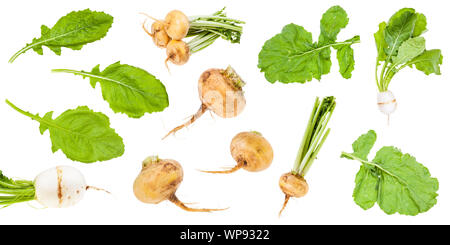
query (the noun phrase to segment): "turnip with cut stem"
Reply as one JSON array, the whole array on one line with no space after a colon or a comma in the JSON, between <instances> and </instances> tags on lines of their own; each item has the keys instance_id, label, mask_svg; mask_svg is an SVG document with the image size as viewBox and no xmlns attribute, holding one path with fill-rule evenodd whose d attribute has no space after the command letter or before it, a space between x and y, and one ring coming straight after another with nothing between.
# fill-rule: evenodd
<instances>
[{"instance_id":1,"label":"turnip with cut stem","mask_svg":"<svg viewBox=\"0 0 450 245\"><path fill-rule=\"evenodd\" d=\"M304 136L299 149L297 155L293 169L289 172L282 175L279 180L279 184L280 188L285 195L285 200L279 214L280 215L285 208L288 202L291 197L299 198L305 196L309 189L308 183L305 179L305 176L309 170L317 156L326 139L329 134L330 130L327 126L336 105L335 98L331 96L321 99L316 98L312 112L305 131Z\"/></svg>"},{"instance_id":2,"label":"turnip with cut stem","mask_svg":"<svg viewBox=\"0 0 450 245\"><path fill-rule=\"evenodd\" d=\"M82 173L70 166L58 166L44 171L37 176L34 181L22 180L13 180L3 175L0 170L0 195L0 206L6 207L16 203L25 202L35 200L45 207L54 208L63 208L72 206L78 203L83 198L86 191L90 189L105 191L104 190L96 187L88 186Z\"/></svg>"},{"instance_id":3,"label":"turnip with cut stem","mask_svg":"<svg viewBox=\"0 0 450 245\"><path fill-rule=\"evenodd\" d=\"M245 83L232 67L228 65L227 69L209 69L202 73L199 79L198 84L199 97L202 103L198 111L185 123L171 130L163 139L179 130L192 124L208 110L212 111L219 116L223 118L230 118L235 117L241 113L245 107L246 103L243 90L242 89Z\"/></svg>"},{"instance_id":4,"label":"turnip with cut stem","mask_svg":"<svg viewBox=\"0 0 450 245\"><path fill-rule=\"evenodd\" d=\"M263 137L261 133L254 131L249 132L242 132L236 135L232 140L230 146L231 155L236 162L236 166L227 170L219 171L207 171L201 170L202 172L209 173L218 173L227 174L232 173L242 168L250 172L258 172L267 169L271 165L273 158L273 150L269 142Z\"/></svg>"},{"instance_id":5,"label":"turnip with cut stem","mask_svg":"<svg viewBox=\"0 0 450 245\"><path fill-rule=\"evenodd\" d=\"M169 159L161 159L155 156L146 158L143 162L141 171L135 180L133 187L134 194L139 201L151 204L157 204L163 201L167 200L173 203L185 211L194 212L203 212L220 211L226 209L208 209L202 208L200 209L188 207L178 199L175 193L177 190L183 179L183 170L181 166L177 161Z\"/></svg>"}]
</instances>

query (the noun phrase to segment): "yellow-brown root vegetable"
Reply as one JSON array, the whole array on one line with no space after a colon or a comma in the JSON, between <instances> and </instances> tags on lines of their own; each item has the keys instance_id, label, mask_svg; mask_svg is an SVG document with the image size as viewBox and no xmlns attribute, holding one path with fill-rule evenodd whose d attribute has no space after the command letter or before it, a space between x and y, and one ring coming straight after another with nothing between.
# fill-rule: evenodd
<instances>
[{"instance_id":1,"label":"yellow-brown root vegetable","mask_svg":"<svg viewBox=\"0 0 450 245\"><path fill-rule=\"evenodd\" d=\"M202 73L199 79L198 84L199 97L202 103L198 111L185 123L171 130L164 138L193 123L208 110L212 111L216 114L223 118L228 118L235 117L241 113L245 107L246 102L242 88L245 84L240 77L230 65L227 69L209 69Z\"/></svg>"},{"instance_id":2,"label":"yellow-brown root vegetable","mask_svg":"<svg viewBox=\"0 0 450 245\"><path fill-rule=\"evenodd\" d=\"M187 207L186 205L177 198L175 193L183 179L183 171L181 166L177 161L169 159L160 159L156 157L150 157L144 160L141 171L135 180L133 187L133 190L136 198L142 202L152 204L157 204L165 200L168 200L184 210L192 212L207 212L225 210L223 209L199 209Z\"/></svg>"},{"instance_id":3,"label":"yellow-brown root vegetable","mask_svg":"<svg viewBox=\"0 0 450 245\"><path fill-rule=\"evenodd\" d=\"M166 32L171 39L176 40L182 40L187 34L189 30L190 25L189 18L182 12L178 10L172 10L166 15L165 20L165 28Z\"/></svg>"},{"instance_id":4,"label":"yellow-brown root vegetable","mask_svg":"<svg viewBox=\"0 0 450 245\"><path fill-rule=\"evenodd\" d=\"M142 25L142 27L147 34L151 36L154 43L157 47L162 48L166 48L167 45L171 39L170 38L167 34L165 30L165 26L163 22L158 20L152 24L151 28L151 32L149 32L146 26L146 20Z\"/></svg>"},{"instance_id":5,"label":"yellow-brown root vegetable","mask_svg":"<svg viewBox=\"0 0 450 245\"><path fill-rule=\"evenodd\" d=\"M268 168L271 164L273 159L273 150L270 144L260 133L252 131L253 132L242 132L236 135L232 140L230 147L231 154L233 158L237 163L237 165L230 169L222 171L201 171L208 173L222 173L226 174L234 172L242 168L248 171L252 172L256 172L261 171Z\"/></svg>"},{"instance_id":6,"label":"yellow-brown root vegetable","mask_svg":"<svg viewBox=\"0 0 450 245\"><path fill-rule=\"evenodd\" d=\"M279 180L279 184L280 188L285 195L285 200L281 210L280 210L279 214L280 216L282 212L286 206L288 202L291 197L299 198L305 196L307 193L309 188L307 183L306 180L301 176L290 172L282 175Z\"/></svg>"},{"instance_id":7,"label":"yellow-brown root vegetable","mask_svg":"<svg viewBox=\"0 0 450 245\"><path fill-rule=\"evenodd\" d=\"M165 66L166 64L167 69L169 69L167 63L169 61L177 65L182 65L186 63L189 59L190 55L190 50L188 45L184 41L172 40L167 44L166 49L166 53L167 57L165 61Z\"/></svg>"}]
</instances>

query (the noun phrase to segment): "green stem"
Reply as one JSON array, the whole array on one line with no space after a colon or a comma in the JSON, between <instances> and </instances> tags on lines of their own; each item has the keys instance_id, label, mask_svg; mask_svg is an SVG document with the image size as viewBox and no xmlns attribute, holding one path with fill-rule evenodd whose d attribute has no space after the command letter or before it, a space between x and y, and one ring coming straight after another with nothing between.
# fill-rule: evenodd
<instances>
[{"instance_id":1,"label":"green stem","mask_svg":"<svg viewBox=\"0 0 450 245\"><path fill-rule=\"evenodd\" d=\"M381 166L377 164L360 158L352 154L344 152L342 152L341 155L343 157L349 158L350 159L355 160L368 165L373 166L379 169L389 175L393 177L398 179L398 177L387 170L385 169ZM401 181L400 178L399 180Z\"/></svg>"},{"instance_id":2,"label":"green stem","mask_svg":"<svg viewBox=\"0 0 450 245\"><path fill-rule=\"evenodd\" d=\"M6 98L5 102L11 107L18 112L28 117L30 117L30 118L39 122L42 122L42 118L38 116L34 115L29 112L23 110L19 108L12 103L8 100Z\"/></svg>"},{"instance_id":3,"label":"green stem","mask_svg":"<svg viewBox=\"0 0 450 245\"><path fill-rule=\"evenodd\" d=\"M36 45L26 45L26 46L18 51L10 58L8 62L11 63L13 63L18 57L19 56L24 53L30 49L34 46Z\"/></svg>"},{"instance_id":4,"label":"green stem","mask_svg":"<svg viewBox=\"0 0 450 245\"><path fill-rule=\"evenodd\" d=\"M297 57L307 55L311 53L319 51L327 48L344 45L350 45L358 43L360 43L360 40L354 40L350 41L338 42L322 46L315 49L310 50L300 54L295 54L288 57Z\"/></svg>"}]
</instances>

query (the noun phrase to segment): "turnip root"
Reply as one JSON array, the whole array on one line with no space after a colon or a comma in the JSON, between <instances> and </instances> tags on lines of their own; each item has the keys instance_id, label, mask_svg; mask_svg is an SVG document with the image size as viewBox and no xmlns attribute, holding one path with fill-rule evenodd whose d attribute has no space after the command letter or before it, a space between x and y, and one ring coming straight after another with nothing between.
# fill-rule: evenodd
<instances>
[{"instance_id":1,"label":"turnip root","mask_svg":"<svg viewBox=\"0 0 450 245\"><path fill-rule=\"evenodd\" d=\"M378 93L377 98L377 102L379 110L383 113L389 117L396 109L397 107L397 103L396 99L391 91L387 90L389 91L380 92Z\"/></svg>"},{"instance_id":2,"label":"turnip root","mask_svg":"<svg viewBox=\"0 0 450 245\"><path fill-rule=\"evenodd\" d=\"M146 20L142 25L142 27L147 34L151 36L155 45L160 48L166 48L167 45L171 39L167 34L165 30L165 23L159 20L157 20L152 24L151 28L151 32L148 31L146 27Z\"/></svg>"},{"instance_id":3,"label":"turnip root","mask_svg":"<svg viewBox=\"0 0 450 245\"><path fill-rule=\"evenodd\" d=\"M190 55L190 50L188 44L183 41L173 40L171 40L167 45L166 53L167 57L165 61L166 66L169 70L167 62L169 61L177 65L182 65L186 63L189 59Z\"/></svg>"},{"instance_id":4,"label":"turnip root","mask_svg":"<svg viewBox=\"0 0 450 245\"><path fill-rule=\"evenodd\" d=\"M245 107L246 102L242 88L245 84L240 77L230 65L226 70L220 69L209 69L202 73L199 79L198 84L199 97L202 103L198 111L185 123L171 130L164 138L193 123L208 110L212 111L216 114L223 118L228 118L235 117L241 113Z\"/></svg>"},{"instance_id":5,"label":"turnip root","mask_svg":"<svg viewBox=\"0 0 450 245\"><path fill-rule=\"evenodd\" d=\"M144 203L157 204L165 200L170 201L185 211L194 212L203 212L220 211L225 209L199 209L187 207L185 204L178 199L175 193L183 179L183 171L181 166L177 161L169 159L160 159L157 157L149 157L144 160L141 171L135 180L133 187L134 194L138 200Z\"/></svg>"},{"instance_id":6,"label":"turnip root","mask_svg":"<svg viewBox=\"0 0 450 245\"><path fill-rule=\"evenodd\" d=\"M242 168L248 171L252 172L256 172L261 171L268 168L271 164L273 159L273 150L269 142L258 132L253 131L251 132L242 132L236 135L232 140L230 147L231 154L233 158L237 163L237 165L229 170L219 171L201 171L208 173L222 173L226 174L234 172Z\"/></svg>"},{"instance_id":7,"label":"turnip root","mask_svg":"<svg viewBox=\"0 0 450 245\"><path fill-rule=\"evenodd\" d=\"M14 181L4 176L0 173L0 185L7 183L9 188L1 188L0 193L5 194L9 194L9 196L0 196L0 205L8 206L15 203L36 200L45 207L54 208L64 208L72 206L81 201L87 189L103 190L98 188L87 185L81 172L72 167L66 166L57 166L57 167L46 170L39 174L33 182L20 180Z\"/></svg>"},{"instance_id":8,"label":"turnip root","mask_svg":"<svg viewBox=\"0 0 450 245\"><path fill-rule=\"evenodd\" d=\"M290 172L284 174L280 177L279 184L280 188L285 195L285 200L281 210L280 210L279 214L280 216L282 212L286 206L288 202L291 197L299 198L305 196L307 193L309 188L307 183L306 180L301 176Z\"/></svg>"},{"instance_id":9,"label":"turnip root","mask_svg":"<svg viewBox=\"0 0 450 245\"><path fill-rule=\"evenodd\" d=\"M189 30L190 25L189 18L182 12L178 10L172 10L166 15L165 20L166 27L165 28L167 34L171 39L176 40L182 40L187 34Z\"/></svg>"}]
</instances>

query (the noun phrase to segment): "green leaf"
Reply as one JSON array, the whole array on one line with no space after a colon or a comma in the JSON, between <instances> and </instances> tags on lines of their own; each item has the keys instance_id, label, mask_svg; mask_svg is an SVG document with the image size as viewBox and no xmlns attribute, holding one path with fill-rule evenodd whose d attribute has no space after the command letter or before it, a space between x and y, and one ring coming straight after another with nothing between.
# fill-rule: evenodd
<instances>
[{"instance_id":1,"label":"green leaf","mask_svg":"<svg viewBox=\"0 0 450 245\"><path fill-rule=\"evenodd\" d=\"M355 63L354 56L354 52L350 44L344 44L346 45L342 45L334 46L334 47L337 51L337 57L339 64L339 71L343 78L349 79L352 75L352 71L354 70ZM351 39L345 41L345 43L353 43L361 41L359 36L356 36Z\"/></svg>"},{"instance_id":2,"label":"green leaf","mask_svg":"<svg viewBox=\"0 0 450 245\"><path fill-rule=\"evenodd\" d=\"M398 213L408 215L415 215L427 211L437 203L436 197L439 185L436 178L432 178L427 168L417 162L415 158L408 154L402 154L401 151L394 147L383 147L377 153L373 161L384 169L381 173L380 185L378 201L380 208L388 214Z\"/></svg>"},{"instance_id":3,"label":"green leaf","mask_svg":"<svg viewBox=\"0 0 450 245\"><path fill-rule=\"evenodd\" d=\"M378 54L377 59L377 64L378 66L380 61L385 61L386 57L386 53L385 51L387 47L387 45L385 39L385 34L386 22L383 22L379 24L379 29L374 35L377 50Z\"/></svg>"},{"instance_id":4,"label":"green leaf","mask_svg":"<svg viewBox=\"0 0 450 245\"><path fill-rule=\"evenodd\" d=\"M441 63L442 65L443 57L441 53L441 50L437 49L432 49L434 50L427 50L409 62L408 64L412 66L414 65L417 69L423 72L427 75L431 74L433 73L437 75L441 75L440 68Z\"/></svg>"},{"instance_id":5,"label":"green leaf","mask_svg":"<svg viewBox=\"0 0 450 245\"><path fill-rule=\"evenodd\" d=\"M421 164L412 156L408 154L404 154L398 149L392 146L380 148L372 162L367 161L367 155L375 141L376 134L372 130L366 134L359 137L353 144L353 148L355 152L351 154L343 152L341 156L349 159L356 160L362 163L360 169L355 178L355 188L353 194L354 202L365 210L372 207L376 202L385 213L390 214L397 213L407 215L416 215L427 211L437 203L437 192L439 185L437 178L432 178L427 168Z\"/></svg>"},{"instance_id":6,"label":"green leaf","mask_svg":"<svg viewBox=\"0 0 450 245\"><path fill-rule=\"evenodd\" d=\"M52 120L52 112L46 113L43 118L20 109L8 101L6 101L12 108L21 113L40 123L40 133L42 134L47 130L49 130L52 143L52 151L55 152L61 150L69 159L85 163L89 163L108 160L121 156L124 152L124 146L122 138L110 126L109 118L105 115L99 112L94 112L85 106L81 106L75 109L66 111L56 118Z\"/></svg>"},{"instance_id":7,"label":"green leaf","mask_svg":"<svg viewBox=\"0 0 450 245\"><path fill-rule=\"evenodd\" d=\"M327 44L336 43L337 36L341 29L345 28L349 21L347 14L344 9L339 6L333 6L324 13L320 22L320 26L321 32L319 38L319 47Z\"/></svg>"},{"instance_id":8,"label":"green leaf","mask_svg":"<svg viewBox=\"0 0 450 245\"><path fill-rule=\"evenodd\" d=\"M352 145L353 150L354 152L353 154L359 158L364 159L362 160L367 160L368 155L376 142L377 136L374 130L369 130L368 133L361 135Z\"/></svg>"},{"instance_id":9,"label":"green leaf","mask_svg":"<svg viewBox=\"0 0 450 245\"><path fill-rule=\"evenodd\" d=\"M341 74L346 78L350 77L353 69L353 50L349 49L351 44L359 42L359 37L350 39L346 42L335 42L336 36L339 32L341 28L345 27L348 21L346 13L342 8L336 6L329 9L324 15L321 21L321 33L318 43L313 41L311 33L307 31L302 27L295 24L287 24L280 33L266 41L259 54L259 59L258 66L261 72L264 72L267 80L272 83L278 81L284 83L291 83L296 82L303 83L310 81L314 78L320 80L322 76L330 72L331 62L331 47L335 47L339 52L338 56L343 67L340 68Z\"/></svg>"},{"instance_id":10,"label":"green leaf","mask_svg":"<svg viewBox=\"0 0 450 245\"><path fill-rule=\"evenodd\" d=\"M424 33L427 29L426 28L427 24L427 20L425 16L426 15L420 14L422 13L417 13L417 18L414 29L412 37L417 37Z\"/></svg>"},{"instance_id":11,"label":"green leaf","mask_svg":"<svg viewBox=\"0 0 450 245\"><path fill-rule=\"evenodd\" d=\"M377 195L378 177L372 171L372 170L362 165L356 176L355 181L355 187L353 192L353 196L355 203L365 210L369 209L369 208L373 207L377 200Z\"/></svg>"},{"instance_id":12,"label":"green leaf","mask_svg":"<svg viewBox=\"0 0 450 245\"><path fill-rule=\"evenodd\" d=\"M99 65L93 68L91 72L78 71L63 69L56 69L51 71L58 72L64 72L71 73L85 77L89 77L91 86L95 88L96 84L100 83L102 90L103 99L107 101L114 112L119 113L124 113L130 117L135 118L140 118L146 113L150 113L163 111L169 104L168 96L164 85L155 76L140 68L116 62L100 72Z\"/></svg>"},{"instance_id":13,"label":"green leaf","mask_svg":"<svg viewBox=\"0 0 450 245\"><path fill-rule=\"evenodd\" d=\"M408 39L407 41L403 42L401 46L399 48L398 55L392 58L395 65L403 64L409 61L423 53L425 49L425 39L422 37L416 37L414 38Z\"/></svg>"},{"instance_id":14,"label":"green leaf","mask_svg":"<svg viewBox=\"0 0 450 245\"><path fill-rule=\"evenodd\" d=\"M27 50L32 49L39 54L43 54L42 46L46 46L56 54L61 55L61 47L70 48L74 50L78 50L82 48L83 45L96 41L104 37L107 33L113 22L113 17L105 13L93 11L87 9L80 11L74 11L60 18L57 22L51 29L44 25L41 26L41 38L35 38L22 49L12 56L9 62L11 63L21 54L26 52Z\"/></svg>"},{"instance_id":15,"label":"green leaf","mask_svg":"<svg viewBox=\"0 0 450 245\"><path fill-rule=\"evenodd\" d=\"M417 16L414 9L408 8L404 8L395 13L390 19L388 24L385 30L385 41L387 45L385 52L389 58L397 55L398 50L402 43L407 40L412 36L417 18Z\"/></svg>"}]
</instances>

